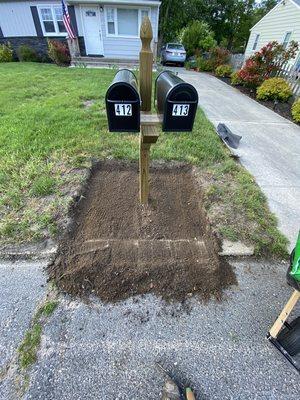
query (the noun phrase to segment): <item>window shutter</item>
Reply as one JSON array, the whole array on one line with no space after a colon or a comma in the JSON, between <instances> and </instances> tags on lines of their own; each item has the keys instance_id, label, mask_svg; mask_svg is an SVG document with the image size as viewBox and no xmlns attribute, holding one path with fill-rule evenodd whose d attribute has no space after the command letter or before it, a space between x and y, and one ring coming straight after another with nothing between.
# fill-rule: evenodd
<instances>
[{"instance_id":1,"label":"window shutter","mask_svg":"<svg viewBox=\"0 0 300 400\"><path fill-rule=\"evenodd\" d=\"M76 37L78 37L78 29L76 17L75 11L75 7L73 6L68 6L68 10L71 22L71 25L73 29L73 31Z\"/></svg>"},{"instance_id":2,"label":"window shutter","mask_svg":"<svg viewBox=\"0 0 300 400\"><path fill-rule=\"evenodd\" d=\"M38 37L43 37L43 33L39 17L38 11L36 6L32 6L30 7L34 23L36 31Z\"/></svg>"}]
</instances>

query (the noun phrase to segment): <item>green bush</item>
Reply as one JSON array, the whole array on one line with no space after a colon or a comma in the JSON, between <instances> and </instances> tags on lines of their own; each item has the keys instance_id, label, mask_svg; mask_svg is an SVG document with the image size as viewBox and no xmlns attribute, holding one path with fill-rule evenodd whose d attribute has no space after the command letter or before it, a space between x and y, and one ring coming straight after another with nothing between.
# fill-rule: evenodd
<instances>
[{"instance_id":1,"label":"green bush","mask_svg":"<svg viewBox=\"0 0 300 400\"><path fill-rule=\"evenodd\" d=\"M13 51L10 43L6 43L8 44L0 44L0 62L9 62L13 61Z\"/></svg>"},{"instance_id":2,"label":"green bush","mask_svg":"<svg viewBox=\"0 0 300 400\"><path fill-rule=\"evenodd\" d=\"M212 62L208 59L204 59L203 57L197 57L197 67L198 67L200 71L209 72L213 71L213 66Z\"/></svg>"},{"instance_id":3,"label":"green bush","mask_svg":"<svg viewBox=\"0 0 300 400\"><path fill-rule=\"evenodd\" d=\"M182 30L181 34L182 42L189 56L190 55L199 54L200 52L209 50L216 45L216 41L214 38L214 34L209 25L205 22L197 20L193 20L187 27Z\"/></svg>"},{"instance_id":4,"label":"green bush","mask_svg":"<svg viewBox=\"0 0 300 400\"><path fill-rule=\"evenodd\" d=\"M21 45L17 50L17 54L20 61L29 62L35 62L39 61L39 58L35 50L32 48L26 45Z\"/></svg>"},{"instance_id":5,"label":"green bush","mask_svg":"<svg viewBox=\"0 0 300 400\"><path fill-rule=\"evenodd\" d=\"M265 80L258 88L257 91L257 100L276 100L280 101L285 102L292 96L292 92L289 83L282 78L276 77Z\"/></svg>"},{"instance_id":6,"label":"green bush","mask_svg":"<svg viewBox=\"0 0 300 400\"><path fill-rule=\"evenodd\" d=\"M55 40L48 40L48 54L51 60L58 65L62 66L66 66L70 64L71 59L68 46L62 42Z\"/></svg>"},{"instance_id":7,"label":"green bush","mask_svg":"<svg viewBox=\"0 0 300 400\"><path fill-rule=\"evenodd\" d=\"M295 122L300 123L300 99L296 100L293 104L292 109L292 115Z\"/></svg>"},{"instance_id":8,"label":"green bush","mask_svg":"<svg viewBox=\"0 0 300 400\"><path fill-rule=\"evenodd\" d=\"M230 62L230 52L226 48L218 47L213 47L209 52L209 59L210 59L213 66L213 69L215 69L219 66L227 64Z\"/></svg>"},{"instance_id":9,"label":"green bush","mask_svg":"<svg viewBox=\"0 0 300 400\"><path fill-rule=\"evenodd\" d=\"M234 86L241 85L243 82L239 75L239 71L236 71L231 74L231 84Z\"/></svg>"},{"instance_id":10,"label":"green bush","mask_svg":"<svg viewBox=\"0 0 300 400\"><path fill-rule=\"evenodd\" d=\"M230 65L226 64L218 66L215 70L215 72L218 77L230 77L233 71L232 67Z\"/></svg>"}]
</instances>

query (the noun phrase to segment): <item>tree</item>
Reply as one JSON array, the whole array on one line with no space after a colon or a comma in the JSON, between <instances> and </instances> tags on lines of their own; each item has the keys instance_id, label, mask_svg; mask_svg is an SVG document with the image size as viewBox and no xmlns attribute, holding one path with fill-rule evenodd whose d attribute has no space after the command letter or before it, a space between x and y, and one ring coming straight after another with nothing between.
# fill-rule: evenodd
<instances>
[{"instance_id":1,"label":"tree","mask_svg":"<svg viewBox=\"0 0 300 400\"><path fill-rule=\"evenodd\" d=\"M176 40L180 31L189 25L190 21L197 20L207 23L210 28L214 33L214 37L218 44L225 42L229 50L243 51L248 40L250 28L279 2L276 0L264 0L259 3L255 0L162 0L160 16L160 40L166 42Z\"/></svg>"},{"instance_id":2,"label":"tree","mask_svg":"<svg viewBox=\"0 0 300 400\"><path fill-rule=\"evenodd\" d=\"M208 24L204 22L196 20L192 22L183 30L182 35L182 42L188 54L191 55L210 50L211 48L216 46L216 42L214 38L214 34L211 30Z\"/></svg>"}]
</instances>

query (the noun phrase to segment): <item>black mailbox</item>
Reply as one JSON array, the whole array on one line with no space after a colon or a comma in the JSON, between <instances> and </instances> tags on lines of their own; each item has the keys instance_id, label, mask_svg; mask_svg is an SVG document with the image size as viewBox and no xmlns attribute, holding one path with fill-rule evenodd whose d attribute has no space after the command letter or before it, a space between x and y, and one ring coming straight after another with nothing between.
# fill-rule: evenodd
<instances>
[{"instance_id":1,"label":"black mailbox","mask_svg":"<svg viewBox=\"0 0 300 400\"><path fill-rule=\"evenodd\" d=\"M140 107L141 103L136 78L133 72L127 69L123 69L117 72L106 94L106 106L109 130L111 132L140 132Z\"/></svg>"},{"instance_id":2,"label":"black mailbox","mask_svg":"<svg viewBox=\"0 0 300 400\"><path fill-rule=\"evenodd\" d=\"M192 131L193 127L198 104L198 94L195 88L191 85L187 83L170 71L164 71L157 77L155 87L156 106L158 113L163 114L163 122L162 131L169 132Z\"/></svg>"}]
</instances>

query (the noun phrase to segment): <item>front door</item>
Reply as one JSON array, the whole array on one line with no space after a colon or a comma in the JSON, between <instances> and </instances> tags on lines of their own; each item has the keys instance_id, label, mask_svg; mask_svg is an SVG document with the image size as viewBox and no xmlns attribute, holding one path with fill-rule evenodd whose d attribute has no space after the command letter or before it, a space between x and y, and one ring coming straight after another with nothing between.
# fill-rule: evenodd
<instances>
[{"instance_id":1,"label":"front door","mask_svg":"<svg viewBox=\"0 0 300 400\"><path fill-rule=\"evenodd\" d=\"M84 28L84 36L86 51L86 55L103 55L103 40L101 26L100 11L99 6L90 6L86 7L82 7L81 9Z\"/></svg>"}]
</instances>

